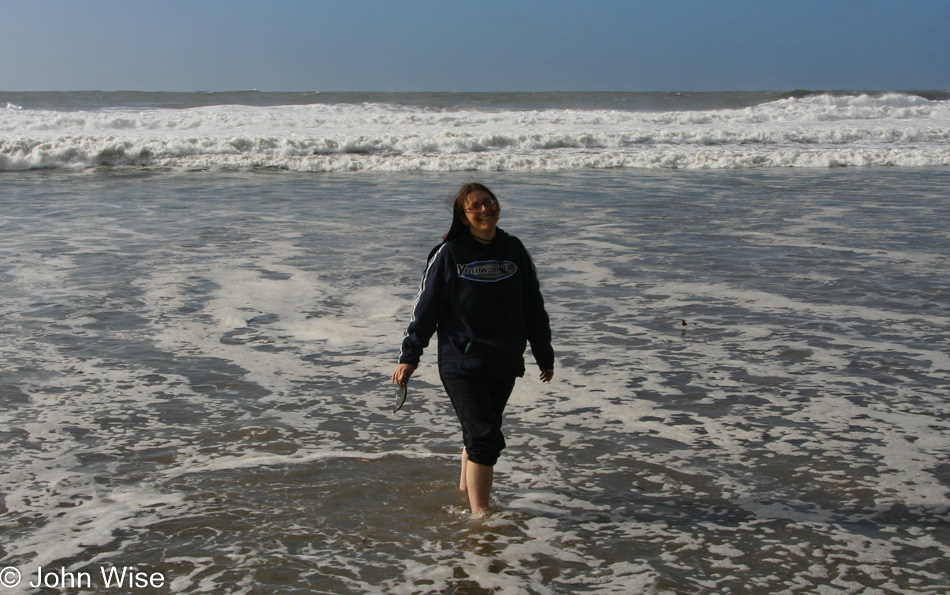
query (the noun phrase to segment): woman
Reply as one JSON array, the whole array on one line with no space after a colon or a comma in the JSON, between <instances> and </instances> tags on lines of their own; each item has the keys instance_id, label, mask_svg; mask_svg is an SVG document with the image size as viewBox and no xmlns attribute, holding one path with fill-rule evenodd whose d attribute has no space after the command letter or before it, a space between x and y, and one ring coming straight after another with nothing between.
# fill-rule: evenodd
<instances>
[{"instance_id":1,"label":"woman","mask_svg":"<svg viewBox=\"0 0 950 595\"><path fill-rule=\"evenodd\" d=\"M524 375L524 351L529 341L543 382L553 379L554 360L549 322L532 259L520 241L497 227L501 208L494 194L481 183L463 185L453 202L453 223L443 241L430 254L403 343L398 365L392 376L393 383L403 386L415 370L432 334L438 330L438 360L440 377L462 427L464 448L462 453L460 490L467 491L473 516L487 515L493 478L493 467L506 444L501 429L503 412L517 378Z\"/></svg>"}]
</instances>

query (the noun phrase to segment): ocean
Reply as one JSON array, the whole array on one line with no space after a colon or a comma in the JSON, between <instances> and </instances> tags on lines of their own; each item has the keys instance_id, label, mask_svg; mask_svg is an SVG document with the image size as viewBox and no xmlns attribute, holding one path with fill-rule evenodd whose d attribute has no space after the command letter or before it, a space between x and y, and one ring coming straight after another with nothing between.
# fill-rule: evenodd
<instances>
[{"instance_id":1,"label":"ocean","mask_svg":"<svg viewBox=\"0 0 950 595\"><path fill-rule=\"evenodd\" d=\"M520 171L630 168L653 169L744 169L762 167L901 166L929 167L950 165L950 92L908 93L826 93L801 91L782 93L460 93L373 94L361 93L246 93L0 93L0 167L0 171L35 169L82 169L98 167L135 167L189 169L251 168L307 172L377 171Z\"/></svg>"},{"instance_id":2,"label":"ocean","mask_svg":"<svg viewBox=\"0 0 950 595\"><path fill-rule=\"evenodd\" d=\"M331 593L944 594L950 591L950 182L950 92L620 93L459 94L245 93L0 93L0 207L0 593L113 592L170 593ZM457 488L461 435L438 378L434 353L426 353L398 414L390 378L427 254L450 225L445 199L472 178L487 183L500 198L502 228L522 239L536 262L554 333L555 379L542 385L532 365L516 386L504 424L508 445L496 468L493 515L475 522Z\"/></svg>"}]
</instances>

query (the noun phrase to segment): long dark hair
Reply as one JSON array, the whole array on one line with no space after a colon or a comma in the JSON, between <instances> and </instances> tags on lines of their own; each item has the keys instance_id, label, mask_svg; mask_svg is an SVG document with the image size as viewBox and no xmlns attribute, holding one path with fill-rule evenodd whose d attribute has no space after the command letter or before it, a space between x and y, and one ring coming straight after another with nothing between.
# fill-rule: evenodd
<instances>
[{"instance_id":1,"label":"long dark hair","mask_svg":"<svg viewBox=\"0 0 950 595\"><path fill-rule=\"evenodd\" d=\"M482 191L488 194L495 203L497 209L500 213L500 205L496 196L488 187L481 183L477 182L470 182L461 186L458 192L446 202L451 206L453 216L452 223L449 229L443 237L442 242L433 248L429 255L427 262L428 263L442 245L459 237L469 232L466 223L466 214L465 210L467 196L473 192Z\"/></svg>"}]
</instances>

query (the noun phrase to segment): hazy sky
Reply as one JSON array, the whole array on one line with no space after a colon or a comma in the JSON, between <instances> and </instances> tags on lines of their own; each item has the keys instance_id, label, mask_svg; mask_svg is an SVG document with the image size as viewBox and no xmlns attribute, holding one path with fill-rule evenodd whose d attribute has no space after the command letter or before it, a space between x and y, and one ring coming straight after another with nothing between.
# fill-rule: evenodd
<instances>
[{"instance_id":1,"label":"hazy sky","mask_svg":"<svg viewBox=\"0 0 950 595\"><path fill-rule=\"evenodd\" d=\"M0 0L0 90L153 90L176 91L258 89L264 91L526 91L573 90L648 91L834 89L879 90L950 89L950 0L466 0L173 0Z\"/></svg>"}]
</instances>

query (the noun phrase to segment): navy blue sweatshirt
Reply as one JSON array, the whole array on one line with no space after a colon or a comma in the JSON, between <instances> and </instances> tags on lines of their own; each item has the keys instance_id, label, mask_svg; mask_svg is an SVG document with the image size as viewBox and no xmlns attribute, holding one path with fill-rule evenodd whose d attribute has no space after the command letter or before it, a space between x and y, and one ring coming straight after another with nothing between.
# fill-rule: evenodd
<instances>
[{"instance_id":1,"label":"navy blue sweatshirt","mask_svg":"<svg viewBox=\"0 0 950 595\"><path fill-rule=\"evenodd\" d=\"M483 244L467 233L440 246L428 262L413 309L411 320L404 337L399 362L416 366L433 333L438 331L438 359L440 374L445 377L478 377L509 378L523 376L526 344L530 342L535 359L541 371L555 368L549 319L545 309L535 268L528 252L517 238L498 229L491 244Z\"/></svg>"}]
</instances>

